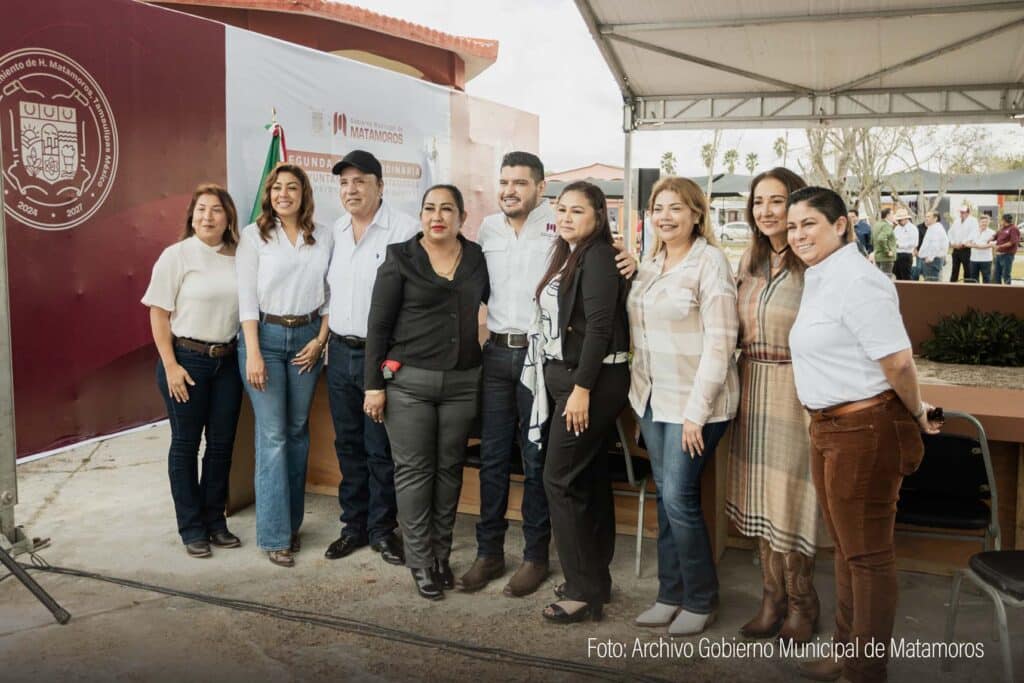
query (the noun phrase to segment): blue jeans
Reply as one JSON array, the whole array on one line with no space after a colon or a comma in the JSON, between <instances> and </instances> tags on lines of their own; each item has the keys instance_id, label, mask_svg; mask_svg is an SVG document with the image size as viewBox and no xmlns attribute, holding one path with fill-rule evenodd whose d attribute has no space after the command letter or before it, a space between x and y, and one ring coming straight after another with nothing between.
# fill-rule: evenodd
<instances>
[{"instance_id":1,"label":"blue jeans","mask_svg":"<svg viewBox=\"0 0 1024 683\"><path fill-rule=\"evenodd\" d=\"M921 272L925 281L938 281L943 268L945 259L936 257L932 259L930 263L922 260L921 263Z\"/></svg>"},{"instance_id":2,"label":"blue jeans","mask_svg":"<svg viewBox=\"0 0 1024 683\"><path fill-rule=\"evenodd\" d=\"M388 437L384 425L368 418L363 411L365 350L351 348L332 333L329 345L326 377L335 435L335 448L342 477L337 494L341 510L342 535L352 536L360 542L378 543L388 537L397 527L397 510L394 480L394 469Z\"/></svg>"},{"instance_id":3,"label":"blue jeans","mask_svg":"<svg viewBox=\"0 0 1024 683\"><path fill-rule=\"evenodd\" d=\"M246 354L244 334L240 335L238 360L243 380L252 405L255 418L255 483L257 535L257 546L266 551L283 550L290 547L291 535L299 530L303 520L305 483L309 445L309 412L322 364L318 363L311 371L299 375L299 368L290 362L298 352L317 335L321 324L319 319L302 326L293 328L259 322L259 346L266 368L268 378L264 392L250 386L245 372Z\"/></svg>"},{"instance_id":4,"label":"blue jeans","mask_svg":"<svg viewBox=\"0 0 1024 683\"><path fill-rule=\"evenodd\" d=\"M524 473L524 488L521 508L525 546L523 560L541 563L548 563L551 531L547 500L543 485L544 452L527 438L533 394L519 381L527 349L510 349L488 342L484 345L482 365L483 389L481 406L480 485L480 519L476 528L479 557L503 557L510 481L510 459L513 443L518 442Z\"/></svg>"},{"instance_id":5,"label":"blue jeans","mask_svg":"<svg viewBox=\"0 0 1024 683\"><path fill-rule=\"evenodd\" d=\"M970 280L979 283L983 282L987 284L992 283L992 261L972 261L970 263Z\"/></svg>"},{"instance_id":6,"label":"blue jeans","mask_svg":"<svg viewBox=\"0 0 1024 683\"><path fill-rule=\"evenodd\" d=\"M995 284L1003 284L1010 285L1012 280L1012 271L1015 255L1013 254L996 254L994 258L995 269L994 280Z\"/></svg>"},{"instance_id":7,"label":"blue jeans","mask_svg":"<svg viewBox=\"0 0 1024 683\"><path fill-rule=\"evenodd\" d=\"M655 422L649 405L639 425L650 457L657 490L657 504L659 528L657 545L659 585L658 603L680 606L695 614L708 614L716 608L718 599L718 580L710 541L701 506L701 476L704 468L714 455L714 450L730 421L708 423L703 426L704 455L692 457L682 449L682 424Z\"/></svg>"},{"instance_id":8,"label":"blue jeans","mask_svg":"<svg viewBox=\"0 0 1024 683\"><path fill-rule=\"evenodd\" d=\"M171 440L168 458L168 473L180 537L185 544L207 539L210 534L227 529L224 513L233 448L240 408L242 385L233 355L215 359L193 351L175 348L175 355L178 362L189 374L196 385L187 387L189 399L181 404L169 396L166 373L161 361L157 362L156 372L157 386L166 405L171 432ZM198 470L198 453L204 430L206 442L201 479Z\"/></svg>"}]
</instances>

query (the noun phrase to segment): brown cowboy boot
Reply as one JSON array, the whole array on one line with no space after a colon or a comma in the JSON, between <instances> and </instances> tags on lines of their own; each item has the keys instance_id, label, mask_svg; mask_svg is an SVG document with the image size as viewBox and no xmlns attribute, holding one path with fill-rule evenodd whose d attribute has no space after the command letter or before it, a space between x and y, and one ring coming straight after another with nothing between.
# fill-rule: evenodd
<instances>
[{"instance_id":1,"label":"brown cowboy boot","mask_svg":"<svg viewBox=\"0 0 1024 683\"><path fill-rule=\"evenodd\" d=\"M786 553L783 562L788 605L786 618L779 632L780 639L791 639L796 642L803 643L809 642L817 630L820 607L819 600L813 585L814 557L797 552Z\"/></svg>"},{"instance_id":2,"label":"brown cowboy boot","mask_svg":"<svg viewBox=\"0 0 1024 683\"><path fill-rule=\"evenodd\" d=\"M740 632L745 638L770 638L775 636L778 632L786 613L787 604L784 577L783 554L772 550L767 538L759 538L759 552L763 581L763 594L761 609L754 618L741 627Z\"/></svg>"}]
</instances>

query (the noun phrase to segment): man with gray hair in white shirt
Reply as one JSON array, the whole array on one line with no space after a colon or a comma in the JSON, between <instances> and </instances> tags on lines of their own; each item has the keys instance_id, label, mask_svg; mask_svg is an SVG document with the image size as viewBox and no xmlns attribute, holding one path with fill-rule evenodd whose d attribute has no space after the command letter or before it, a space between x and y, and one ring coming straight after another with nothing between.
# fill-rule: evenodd
<instances>
[{"instance_id":1,"label":"man with gray hair in white shirt","mask_svg":"<svg viewBox=\"0 0 1024 683\"><path fill-rule=\"evenodd\" d=\"M970 206L964 202L959 208L959 216L952 224L948 233L949 242L952 248L952 266L950 282L957 282L960 278L960 270L963 269L964 278L965 282L971 278L970 265L971 248L967 245L972 234L978 230L978 222L971 214Z\"/></svg>"}]
</instances>

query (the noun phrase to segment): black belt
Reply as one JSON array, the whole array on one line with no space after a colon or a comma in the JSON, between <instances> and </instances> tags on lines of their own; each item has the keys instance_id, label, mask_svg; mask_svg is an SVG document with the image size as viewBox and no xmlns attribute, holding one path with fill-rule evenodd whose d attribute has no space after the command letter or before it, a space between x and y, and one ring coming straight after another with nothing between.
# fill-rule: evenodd
<instances>
[{"instance_id":1,"label":"black belt","mask_svg":"<svg viewBox=\"0 0 1024 683\"><path fill-rule=\"evenodd\" d=\"M236 340L224 343L213 343L185 338L174 338L174 345L175 347L197 352L212 358L220 358L234 353L236 349Z\"/></svg>"},{"instance_id":2,"label":"black belt","mask_svg":"<svg viewBox=\"0 0 1024 683\"><path fill-rule=\"evenodd\" d=\"M528 335L525 333L492 333L490 335L490 340L496 345L500 347L512 349L522 349L528 347Z\"/></svg>"},{"instance_id":3,"label":"black belt","mask_svg":"<svg viewBox=\"0 0 1024 683\"><path fill-rule=\"evenodd\" d=\"M301 315L284 315L280 316L266 313L260 313L260 321L263 322L283 326L289 328L299 327L310 323L316 320L320 317L319 308L307 314Z\"/></svg>"},{"instance_id":4,"label":"black belt","mask_svg":"<svg viewBox=\"0 0 1024 683\"><path fill-rule=\"evenodd\" d=\"M331 339L336 339L350 348L355 349L364 349L366 345L366 339L364 338L352 335L340 335L331 331Z\"/></svg>"}]
</instances>

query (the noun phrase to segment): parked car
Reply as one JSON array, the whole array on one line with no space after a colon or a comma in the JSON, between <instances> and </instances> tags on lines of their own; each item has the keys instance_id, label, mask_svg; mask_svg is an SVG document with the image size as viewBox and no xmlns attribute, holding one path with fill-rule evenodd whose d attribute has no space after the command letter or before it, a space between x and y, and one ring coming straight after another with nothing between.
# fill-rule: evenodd
<instances>
[{"instance_id":1,"label":"parked car","mask_svg":"<svg viewBox=\"0 0 1024 683\"><path fill-rule=\"evenodd\" d=\"M742 221L734 221L715 227L715 232L716 236L720 242L735 241L749 241L751 238L751 230L748 224Z\"/></svg>"}]
</instances>

